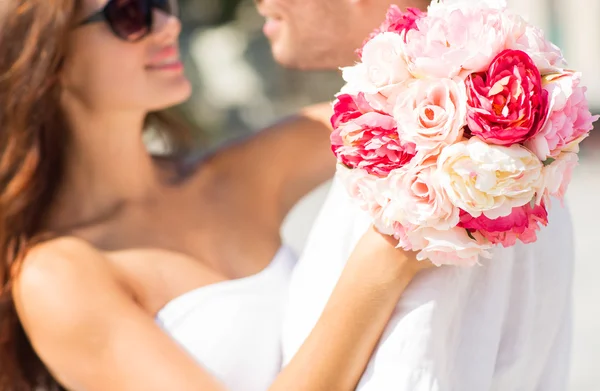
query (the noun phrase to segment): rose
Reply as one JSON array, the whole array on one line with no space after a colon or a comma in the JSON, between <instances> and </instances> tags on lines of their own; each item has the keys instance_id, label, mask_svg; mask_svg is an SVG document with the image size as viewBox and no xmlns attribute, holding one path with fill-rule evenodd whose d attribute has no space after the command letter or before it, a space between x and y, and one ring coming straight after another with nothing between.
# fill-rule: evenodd
<instances>
[{"instance_id":1,"label":"rose","mask_svg":"<svg viewBox=\"0 0 600 391\"><path fill-rule=\"evenodd\" d=\"M487 72L473 74L466 79L468 97L467 124L472 134L490 143L506 146L521 142L535 136L540 130L546 118L548 110L548 92L542 88L541 76L535 65L527 54L521 51L505 50L498 55L492 62Z\"/></svg>"},{"instance_id":2,"label":"rose","mask_svg":"<svg viewBox=\"0 0 600 391\"><path fill-rule=\"evenodd\" d=\"M391 86L408 80L411 76L408 71L406 61L402 49L403 40L401 36L395 33L389 32L384 32L374 37L363 46L362 62L350 67L342 68L343 79L348 83L344 90L351 93L363 92L371 94L375 94Z\"/></svg>"},{"instance_id":3,"label":"rose","mask_svg":"<svg viewBox=\"0 0 600 391\"><path fill-rule=\"evenodd\" d=\"M539 134L524 143L530 149L543 161L549 157L556 158L563 150L577 152L579 143L588 136L593 127L593 123L600 117L591 115L585 95L586 88L580 85L580 73L564 71L558 74L550 75L544 78L547 82L545 88L549 94L549 117Z\"/></svg>"},{"instance_id":4,"label":"rose","mask_svg":"<svg viewBox=\"0 0 600 391\"><path fill-rule=\"evenodd\" d=\"M442 230L449 229L457 225L459 221L459 210L452 203L442 188L436 175L436 159L430 159L424 162L413 161L402 168L391 172L387 178L378 182L379 193L390 200L384 212L388 219L398 222L406 227L430 227Z\"/></svg>"},{"instance_id":5,"label":"rose","mask_svg":"<svg viewBox=\"0 0 600 391\"><path fill-rule=\"evenodd\" d=\"M507 147L487 144L474 137L468 141L454 144L443 149L438 159L438 173L442 187L448 195L453 204L477 218L482 214L491 219L509 215L514 207L519 207L531 201L540 186L542 168L542 164L536 156L524 147L517 144Z\"/></svg>"},{"instance_id":6,"label":"rose","mask_svg":"<svg viewBox=\"0 0 600 391\"><path fill-rule=\"evenodd\" d=\"M392 117L376 112L368 112L339 125L331 134L332 149L339 161L351 168L358 168L365 169L368 173L383 177L387 175L391 170L398 168L407 163L412 159L415 153L414 144L407 144L401 145L395 121ZM346 119L357 116L355 112L350 112ZM339 122L343 117L338 114L334 122Z\"/></svg>"},{"instance_id":7,"label":"rose","mask_svg":"<svg viewBox=\"0 0 600 391\"><path fill-rule=\"evenodd\" d=\"M574 168L578 165L579 159L577 153L565 152L558 156L555 160L543 168L542 173L542 181L537 196L536 203L540 204L542 202L546 205L550 206L552 196L563 202L566 191L571 181Z\"/></svg>"},{"instance_id":8,"label":"rose","mask_svg":"<svg viewBox=\"0 0 600 391\"><path fill-rule=\"evenodd\" d=\"M534 243L537 239L536 231L540 229L539 224L546 226L548 223L548 216L547 211L544 205L532 205L528 203L522 206L513 208L512 212L507 216L494 219L489 219L483 214L478 217L474 217L466 212L461 210L460 217L460 226L472 232L476 231L493 244L500 244L506 247L515 245L517 240L521 240L524 243Z\"/></svg>"},{"instance_id":9,"label":"rose","mask_svg":"<svg viewBox=\"0 0 600 391\"><path fill-rule=\"evenodd\" d=\"M437 230L433 228L421 228L414 231L407 231L408 240L412 243L415 250L420 248L420 252L416 255L418 260L424 260L428 259L436 265L472 266L478 263L479 256L488 257L491 255L487 250L491 247L481 236L476 234L470 237L465 229L456 227L446 230Z\"/></svg>"},{"instance_id":10,"label":"rose","mask_svg":"<svg viewBox=\"0 0 600 391\"><path fill-rule=\"evenodd\" d=\"M387 12L385 21L383 22L381 26L372 33L370 35L364 43L363 46L377 35L383 32L391 32L400 34L405 31L417 28L416 21L417 20L426 16L426 14L416 8L407 8L406 12L402 12L400 8L396 5L391 5ZM357 52L358 56L362 57L363 48L361 47Z\"/></svg>"},{"instance_id":11,"label":"rose","mask_svg":"<svg viewBox=\"0 0 600 391\"><path fill-rule=\"evenodd\" d=\"M402 131L402 139L415 144L418 152L423 152L427 155L432 154L437 155L442 147L455 143L463 138L463 128L466 123L466 94L464 82L458 78L454 80L448 79L441 79L433 80L429 79L417 80L411 83L400 93L396 99L395 109L393 114Z\"/></svg>"},{"instance_id":12,"label":"rose","mask_svg":"<svg viewBox=\"0 0 600 391\"><path fill-rule=\"evenodd\" d=\"M521 50L528 54L542 74L553 73L567 66L566 62L560 49L545 38L542 30L532 25L526 21L519 15L511 13L508 17L510 28L507 35L506 49Z\"/></svg>"},{"instance_id":13,"label":"rose","mask_svg":"<svg viewBox=\"0 0 600 391\"><path fill-rule=\"evenodd\" d=\"M431 5L429 9L428 17L416 20L417 28L403 32L404 49L409 71L418 78L452 78L459 75L464 78L471 73L485 70L493 58L504 49L507 31L506 18L502 10L476 6L456 7L438 6Z\"/></svg>"}]
</instances>

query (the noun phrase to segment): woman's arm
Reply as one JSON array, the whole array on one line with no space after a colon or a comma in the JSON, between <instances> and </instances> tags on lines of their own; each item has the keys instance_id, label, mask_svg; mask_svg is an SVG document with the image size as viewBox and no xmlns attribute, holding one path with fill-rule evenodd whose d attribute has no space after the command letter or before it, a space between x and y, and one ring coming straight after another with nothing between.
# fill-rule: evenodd
<instances>
[{"instance_id":1,"label":"woman's arm","mask_svg":"<svg viewBox=\"0 0 600 391\"><path fill-rule=\"evenodd\" d=\"M389 320L402 293L416 274L421 270L432 266L431 262L420 262L415 259L415 254L396 249L394 241L389 237L380 234L370 228L357 244L319 320L307 339L287 366L276 380L270 391L354 391Z\"/></svg>"},{"instance_id":2,"label":"woman's arm","mask_svg":"<svg viewBox=\"0 0 600 391\"><path fill-rule=\"evenodd\" d=\"M66 239L48 244L30 255L13 289L19 315L35 349L57 378L69 389L90 391L185 390L224 391L223 387L162 331L148 315L136 305L126 290L117 282L105 258L83 242L73 239ZM361 375L403 290L419 269L426 264L415 261L413 256L395 249L382 236L370 230L357 246L319 322L297 355L274 383L270 391L354 390Z\"/></svg>"}]
</instances>

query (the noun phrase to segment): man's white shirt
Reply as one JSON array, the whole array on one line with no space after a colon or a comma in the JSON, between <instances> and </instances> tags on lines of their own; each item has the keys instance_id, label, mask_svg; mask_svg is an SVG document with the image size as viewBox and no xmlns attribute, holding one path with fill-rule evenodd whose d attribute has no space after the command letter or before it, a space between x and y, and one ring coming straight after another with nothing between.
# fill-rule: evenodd
<instances>
[{"instance_id":1,"label":"man's white shirt","mask_svg":"<svg viewBox=\"0 0 600 391\"><path fill-rule=\"evenodd\" d=\"M469 268L446 267L429 270L417 276L404 293L358 387L357 391L557 391L566 389L571 336L571 290L574 256L572 229L569 213L555 200L549 215L549 226L539 231L537 243L494 250L493 260L482 260L482 265ZM328 196L316 220L292 278L283 333L283 351L284 365L293 357L316 323L357 241L370 225L370 218L354 205L340 182L335 178Z\"/></svg>"}]
</instances>

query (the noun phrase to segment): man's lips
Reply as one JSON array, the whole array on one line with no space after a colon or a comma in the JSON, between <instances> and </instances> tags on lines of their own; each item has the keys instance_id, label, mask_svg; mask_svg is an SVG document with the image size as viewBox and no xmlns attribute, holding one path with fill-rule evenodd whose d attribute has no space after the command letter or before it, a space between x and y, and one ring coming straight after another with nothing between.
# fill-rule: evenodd
<instances>
[{"instance_id":1,"label":"man's lips","mask_svg":"<svg viewBox=\"0 0 600 391\"><path fill-rule=\"evenodd\" d=\"M273 37L280 29L282 24L282 20L279 18L266 17L265 23L263 27L263 33L268 37Z\"/></svg>"}]
</instances>

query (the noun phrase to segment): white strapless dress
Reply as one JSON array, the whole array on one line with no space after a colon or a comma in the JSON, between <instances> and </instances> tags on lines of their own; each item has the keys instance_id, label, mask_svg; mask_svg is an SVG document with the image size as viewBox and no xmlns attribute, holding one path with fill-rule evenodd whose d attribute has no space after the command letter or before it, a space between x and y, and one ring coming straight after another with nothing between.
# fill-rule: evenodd
<instances>
[{"instance_id":1,"label":"white strapless dress","mask_svg":"<svg viewBox=\"0 0 600 391\"><path fill-rule=\"evenodd\" d=\"M281 334L283 311L287 298L289 280L296 258L292 250L283 246L277 253L269 266L258 274L245 278L221 282L196 289L176 298L167 304L157 315L157 323L204 367L225 385L229 391L265 391L277 376L281 366Z\"/></svg>"}]
</instances>

